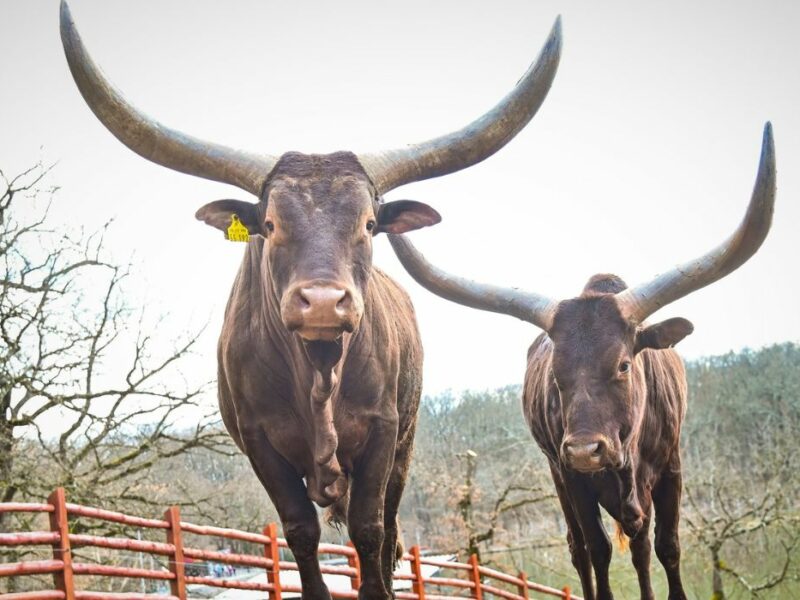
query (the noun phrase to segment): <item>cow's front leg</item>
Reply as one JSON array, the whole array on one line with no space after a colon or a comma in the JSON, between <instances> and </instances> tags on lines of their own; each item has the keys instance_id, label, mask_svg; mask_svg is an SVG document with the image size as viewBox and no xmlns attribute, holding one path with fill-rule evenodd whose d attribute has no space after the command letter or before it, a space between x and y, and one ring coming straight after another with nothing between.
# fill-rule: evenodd
<instances>
[{"instance_id":1,"label":"cow's front leg","mask_svg":"<svg viewBox=\"0 0 800 600\"><path fill-rule=\"evenodd\" d=\"M578 573L581 583L584 600L594 600L595 596L594 585L592 578L592 567L588 549L578 520L573 508L573 502L570 498L563 480L557 469L551 463L550 468L552 477L558 496L567 527L567 540L573 566Z\"/></svg>"},{"instance_id":2,"label":"cow's front leg","mask_svg":"<svg viewBox=\"0 0 800 600\"><path fill-rule=\"evenodd\" d=\"M630 542L632 563L637 573L640 589L640 596L641 600L654 600L650 576L651 545L649 532L650 528L650 517L648 511L643 524L635 537L631 538Z\"/></svg>"},{"instance_id":3,"label":"cow's front leg","mask_svg":"<svg viewBox=\"0 0 800 600\"><path fill-rule=\"evenodd\" d=\"M398 538L400 534L398 519L398 509L408 474L413 446L416 423L412 423L410 430L405 432L403 440L398 440L393 462L387 484L384 509L384 525L385 533L381 556L381 565L385 587L393 597L393 574L397 563L402 557L403 548Z\"/></svg>"},{"instance_id":4,"label":"cow's front leg","mask_svg":"<svg viewBox=\"0 0 800 600\"><path fill-rule=\"evenodd\" d=\"M597 496L583 480L581 475L568 472L564 478L567 483L568 493L574 507L577 519L587 545L596 580L596 600L613 600L613 594L611 590L608 571L611 559L612 546L601 517Z\"/></svg>"},{"instance_id":5,"label":"cow's front leg","mask_svg":"<svg viewBox=\"0 0 800 600\"><path fill-rule=\"evenodd\" d=\"M682 584L680 570L680 559L681 553L678 530L680 515L680 506L682 490L682 480L680 468L680 458L673 460L664 471L661 478L653 490L653 502L655 510L656 523L655 530L655 546L656 554L665 569L669 590L668 600L687 600Z\"/></svg>"},{"instance_id":6,"label":"cow's front leg","mask_svg":"<svg viewBox=\"0 0 800 600\"><path fill-rule=\"evenodd\" d=\"M309 498L301 477L287 461L272 447L263 431L258 428L242 432L242 441L253 468L270 497L279 514L284 534L298 566L302 587L302 600L331 600L330 594L323 581L318 561L317 552L321 531L315 508Z\"/></svg>"},{"instance_id":7,"label":"cow's front leg","mask_svg":"<svg viewBox=\"0 0 800 600\"><path fill-rule=\"evenodd\" d=\"M640 599L645 600L654 600L654 596L651 583L650 573L651 551L650 531L652 499L649 484L641 485L640 500L640 506L644 519L641 526L635 536L630 537L631 558L638 577L640 589ZM623 500L623 515L625 510L624 497Z\"/></svg>"},{"instance_id":8,"label":"cow's front leg","mask_svg":"<svg viewBox=\"0 0 800 600\"><path fill-rule=\"evenodd\" d=\"M388 420L376 417L371 426L368 441L353 472L350 504L348 514L348 525L349 533L358 553L362 571L362 580L359 592L359 600L388 600L392 598L391 591L387 589L382 574L382 564L381 555L385 537L384 510L387 483L393 463L398 429L397 420Z\"/></svg>"}]
</instances>

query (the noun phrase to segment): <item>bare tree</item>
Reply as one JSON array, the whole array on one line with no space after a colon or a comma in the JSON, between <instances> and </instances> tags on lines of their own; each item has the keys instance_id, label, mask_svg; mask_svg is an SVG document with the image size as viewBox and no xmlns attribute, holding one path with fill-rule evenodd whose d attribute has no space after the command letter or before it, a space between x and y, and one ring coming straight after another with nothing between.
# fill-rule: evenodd
<instances>
[{"instance_id":1,"label":"bare tree","mask_svg":"<svg viewBox=\"0 0 800 600\"><path fill-rule=\"evenodd\" d=\"M189 334L169 347L148 330L144 311L131 309L122 286L130 272L106 259L103 242L108 226L95 233L65 232L48 224L48 211L57 188L45 186L49 169L38 165L10 179L0 172L0 239L0 500L43 498L55 485L67 487L72 501L119 508L154 502L163 507L165 495L147 478L155 464L193 449L232 450L227 437L221 430L214 411L203 410L202 396L209 382L187 382L179 368L191 352L198 336ZM0 512L0 530L8 526Z\"/></svg>"},{"instance_id":2,"label":"bare tree","mask_svg":"<svg viewBox=\"0 0 800 600\"><path fill-rule=\"evenodd\" d=\"M800 539L799 519L786 510L787 503L782 486L773 481L757 492L741 489L729 480L721 482L712 477L699 486L687 487L686 497L689 510L684 519L690 531L708 552L712 568L712 599L722 600L726 598L724 576L730 577L753 598L758 598L784 583L797 577L790 570ZM754 572L753 564L761 563L765 558L779 561L776 565L760 565L757 576L747 574Z\"/></svg>"},{"instance_id":3,"label":"bare tree","mask_svg":"<svg viewBox=\"0 0 800 600\"><path fill-rule=\"evenodd\" d=\"M474 554L481 558L480 545L484 544L490 549L501 526L503 518L521 513L525 507L545 502L552 501L556 496L541 486L524 483L531 475L527 467L520 470L518 476L506 482L504 486L495 488L498 492L488 503L480 502L483 506L479 506L480 493L475 480L478 454L471 449L457 455L465 464L464 471L464 481L458 491L457 508L467 535L466 545L461 548L468 556Z\"/></svg>"}]
</instances>

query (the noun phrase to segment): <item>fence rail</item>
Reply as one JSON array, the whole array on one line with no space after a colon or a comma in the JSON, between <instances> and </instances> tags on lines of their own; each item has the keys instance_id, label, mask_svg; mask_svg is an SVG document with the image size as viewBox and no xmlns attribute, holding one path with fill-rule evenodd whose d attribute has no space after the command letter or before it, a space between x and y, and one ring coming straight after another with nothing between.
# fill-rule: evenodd
<instances>
[{"instance_id":1,"label":"fence rail","mask_svg":"<svg viewBox=\"0 0 800 600\"><path fill-rule=\"evenodd\" d=\"M161 519L144 518L67 502L64 490L60 488L51 494L46 503L0 503L0 512L44 513L49 517L50 531L0 533L0 546L51 546L53 559L0 564L0 578L52 574L55 590L3 594L2 599L8 600L187 600L187 585L197 584L222 588L265 592L270 600L282 600L283 595L301 593L301 586L280 576L287 571L297 571L297 563L281 560L280 549L287 546L285 539L279 537L276 523L268 524L260 534L181 521L179 507L170 507ZM531 582L522 571L515 576L480 565L476 555L472 555L466 564L422 556L419 546L414 546L402 557L410 563L410 573L396 572L395 581L410 581L410 591L395 591L399 600L449 600L503 598L509 600L528 600L533 593L567 599L582 600L571 594L569 587L558 589ZM74 562L73 548L90 547L130 551L166 557L168 566L162 570ZM354 546L321 543L317 553L344 558L341 565L321 564L322 573L350 578L350 590L330 590L333 598L357 598L362 574ZM119 537L104 537L70 532L70 517L80 517L164 532L164 543ZM76 579L85 576L133 578L168 582L171 594L85 591L76 584ZM266 573L266 583L186 574L187 561L211 561L222 564L263 569ZM212 551L184 546L183 537L186 533L201 536L210 536L263 546L263 556ZM424 576L423 566L435 567L437 571L446 571L448 575Z\"/></svg>"}]
</instances>

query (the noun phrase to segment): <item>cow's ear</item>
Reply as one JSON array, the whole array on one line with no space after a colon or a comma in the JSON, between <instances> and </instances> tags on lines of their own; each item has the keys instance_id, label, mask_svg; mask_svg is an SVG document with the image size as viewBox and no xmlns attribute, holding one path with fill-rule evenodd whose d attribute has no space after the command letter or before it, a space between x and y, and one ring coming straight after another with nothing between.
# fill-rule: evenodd
<instances>
[{"instance_id":1,"label":"cow's ear","mask_svg":"<svg viewBox=\"0 0 800 600\"><path fill-rule=\"evenodd\" d=\"M646 348L657 349L663 349L671 347L693 332L693 324L685 318L672 318L649 326L637 332L636 336L635 349L636 353Z\"/></svg>"},{"instance_id":2,"label":"cow's ear","mask_svg":"<svg viewBox=\"0 0 800 600\"><path fill-rule=\"evenodd\" d=\"M423 203L410 200L400 200L384 203L379 206L376 233L384 232L395 234L401 234L441 222L441 215L431 207Z\"/></svg>"},{"instance_id":3,"label":"cow's ear","mask_svg":"<svg viewBox=\"0 0 800 600\"><path fill-rule=\"evenodd\" d=\"M248 229L249 233L254 235L261 234L261 227L258 214L258 205L250 202L230 199L213 201L205 205L198 210L195 215L197 219L203 221L207 224L226 233L232 222L232 216L236 215L244 226Z\"/></svg>"}]
</instances>

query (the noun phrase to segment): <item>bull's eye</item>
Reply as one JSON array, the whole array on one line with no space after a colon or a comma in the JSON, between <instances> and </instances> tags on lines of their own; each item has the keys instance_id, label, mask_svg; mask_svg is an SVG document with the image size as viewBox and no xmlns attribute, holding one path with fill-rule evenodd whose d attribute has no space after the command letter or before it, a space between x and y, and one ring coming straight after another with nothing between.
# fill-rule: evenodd
<instances>
[{"instance_id":1,"label":"bull's eye","mask_svg":"<svg viewBox=\"0 0 800 600\"><path fill-rule=\"evenodd\" d=\"M631 362L629 361L624 361L620 363L619 368L619 373L622 374L626 374L630 371L631 367Z\"/></svg>"},{"instance_id":2,"label":"bull's eye","mask_svg":"<svg viewBox=\"0 0 800 600\"><path fill-rule=\"evenodd\" d=\"M369 232L373 231L376 225L376 221L372 219L369 219L366 224L366 228Z\"/></svg>"},{"instance_id":3,"label":"bull's eye","mask_svg":"<svg viewBox=\"0 0 800 600\"><path fill-rule=\"evenodd\" d=\"M265 223L266 228L269 233L273 232L275 228L274 223L273 221L269 220L268 219Z\"/></svg>"}]
</instances>

